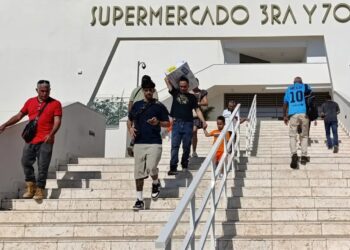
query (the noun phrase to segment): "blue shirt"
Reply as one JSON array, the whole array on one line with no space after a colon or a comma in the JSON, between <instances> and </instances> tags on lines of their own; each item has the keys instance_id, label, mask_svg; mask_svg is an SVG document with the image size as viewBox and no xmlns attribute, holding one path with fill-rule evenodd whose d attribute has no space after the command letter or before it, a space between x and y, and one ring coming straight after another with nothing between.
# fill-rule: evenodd
<instances>
[{"instance_id":1,"label":"blue shirt","mask_svg":"<svg viewBox=\"0 0 350 250\"><path fill-rule=\"evenodd\" d=\"M284 103L288 105L288 115L301 114L306 114L306 108L305 95L307 95L311 94L311 89L308 84L297 83L293 83L295 84L289 86L285 93L284 99Z\"/></svg>"},{"instance_id":2,"label":"blue shirt","mask_svg":"<svg viewBox=\"0 0 350 250\"><path fill-rule=\"evenodd\" d=\"M134 122L135 129L137 130L136 135L135 144L162 144L161 133L160 135L161 129L159 124L155 125L151 125L146 121L155 116L159 121L169 121L168 111L165 106L161 103L156 101L148 103L143 100L134 103L130 112L128 116L130 120Z\"/></svg>"}]
</instances>

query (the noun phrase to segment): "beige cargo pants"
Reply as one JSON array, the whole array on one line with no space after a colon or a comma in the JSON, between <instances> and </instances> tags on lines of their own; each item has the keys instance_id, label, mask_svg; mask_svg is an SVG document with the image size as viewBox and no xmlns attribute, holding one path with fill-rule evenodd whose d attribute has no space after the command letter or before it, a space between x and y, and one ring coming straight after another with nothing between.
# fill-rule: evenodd
<instances>
[{"instance_id":1,"label":"beige cargo pants","mask_svg":"<svg viewBox=\"0 0 350 250\"><path fill-rule=\"evenodd\" d=\"M308 134L309 120L306 114L295 114L290 117L289 123L289 127L290 145L291 155L296 154L297 154L297 135L298 135L297 131L298 125L301 125L302 130L301 137L301 146L302 156L307 156L308 138Z\"/></svg>"}]
</instances>

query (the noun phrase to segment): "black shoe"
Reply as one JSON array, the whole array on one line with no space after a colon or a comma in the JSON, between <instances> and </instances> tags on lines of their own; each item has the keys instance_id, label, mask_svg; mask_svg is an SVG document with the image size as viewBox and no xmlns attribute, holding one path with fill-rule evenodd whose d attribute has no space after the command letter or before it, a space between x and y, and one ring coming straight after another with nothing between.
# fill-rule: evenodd
<instances>
[{"instance_id":1,"label":"black shoe","mask_svg":"<svg viewBox=\"0 0 350 250\"><path fill-rule=\"evenodd\" d=\"M134 206L133 207L134 210L143 210L144 208L144 203L141 199L141 202L138 198Z\"/></svg>"},{"instance_id":2,"label":"black shoe","mask_svg":"<svg viewBox=\"0 0 350 250\"><path fill-rule=\"evenodd\" d=\"M176 170L169 170L168 173L168 175L177 175L178 173L178 171Z\"/></svg>"},{"instance_id":3,"label":"black shoe","mask_svg":"<svg viewBox=\"0 0 350 250\"><path fill-rule=\"evenodd\" d=\"M158 198L159 197L160 191L161 186L159 180L157 184L152 184L152 191L151 196L153 200L154 198L154 200Z\"/></svg>"},{"instance_id":4,"label":"black shoe","mask_svg":"<svg viewBox=\"0 0 350 250\"><path fill-rule=\"evenodd\" d=\"M339 149L339 147L338 146L334 146L333 153L338 153Z\"/></svg>"},{"instance_id":5,"label":"black shoe","mask_svg":"<svg viewBox=\"0 0 350 250\"><path fill-rule=\"evenodd\" d=\"M129 156L132 157L134 157L133 147L132 146L128 146L130 147L127 147L127 151Z\"/></svg>"},{"instance_id":6,"label":"black shoe","mask_svg":"<svg viewBox=\"0 0 350 250\"><path fill-rule=\"evenodd\" d=\"M307 165L305 164L310 161L308 159L307 156L301 156L301 158L300 163L303 165Z\"/></svg>"},{"instance_id":7,"label":"black shoe","mask_svg":"<svg viewBox=\"0 0 350 250\"><path fill-rule=\"evenodd\" d=\"M291 164L290 162L290 167L293 169L297 169L298 167L298 158L297 154L293 154Z\"/></svg>"}]
</instances>

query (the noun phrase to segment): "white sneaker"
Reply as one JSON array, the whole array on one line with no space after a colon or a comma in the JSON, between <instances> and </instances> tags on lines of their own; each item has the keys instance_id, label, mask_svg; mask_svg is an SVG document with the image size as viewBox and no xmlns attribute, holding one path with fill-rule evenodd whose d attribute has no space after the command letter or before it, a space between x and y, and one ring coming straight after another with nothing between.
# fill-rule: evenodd
<instances>
[{"instance_id":1,"label":"white sneaker","mask_svg":"<svg viewBox=\"0 0 350 250\"><path fill-rule=\"evenodd\" d=\"M198 156L199 155L195 152L193 152L192 155L193 158L197 158Z\"/></svg>"}]
</instances>

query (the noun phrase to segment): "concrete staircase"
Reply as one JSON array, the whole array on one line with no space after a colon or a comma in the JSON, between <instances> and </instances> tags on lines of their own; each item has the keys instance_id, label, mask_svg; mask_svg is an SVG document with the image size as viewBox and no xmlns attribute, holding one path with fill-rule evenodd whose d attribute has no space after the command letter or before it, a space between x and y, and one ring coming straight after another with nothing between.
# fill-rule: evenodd
<instances>
[{"instance_id":1,"label":"concrete staircase","mask_svg":"<svg viewBox=\"0 0 350 250\"><path fill-rule=\"evenodd\" d=\"M339 153L335 154L325 146L325 135L323 122L319 121L317 126L312 126L310 133L311 143L308 149L310 161L305 167L301 165L299 170L289 169L290 157L288 129L281 121L260 121L257 131L254 151L249 159L241 161L235 174L235 192L241 191L240 195L228 197L227 208L232 209L237 208L235 216L223 223L223 236L218 237L218 249L341 249L350 249L350 161L349 157L350 147L349 137L339 128L339 136L341 140Z\"/></svg>"},{"instance_id":2,"label":"concrete staircase","mask_svg":"<svg viewBox=\"0 0 350 250\"><path fill-rule=\"evenodd\" d=\"M220 203L216 218L217 249L350 249L350 158L350 140L339 128L339 136L341 140L339 154L334 154L326 148L323 122L311 128L311 144L309 148L310 162L298 170L289 169L290 158L288 134L288 128L280 121L259 121L254 149L252 155L249 159L242 157L235 171L229 177L227 195ZM169 160L170 143L164 139L163 153L159 168L162 187L161 197L156 201L150 200L151 180L146 180L144 193L146 210L137 212L132 211L135 200L135 186L133 178L133 158L115 159L79 159L79 163L60 167L56 173L51 174L47 184L47 197L40 205L33 200L15 199L1 201L0 222L0 249L154 249L154 241L181 198L211 146L212 138L206 138L199 132L198 158L191 160L190 171L182 173L175 177L167 175ZM188 227L189 214L186 212L174 235L173 249L178 249ZM210 181L210 172L199 188L197 206ZM212 122L209 129L214 128L216 124Z\"/></svg>"}]
</instances>

